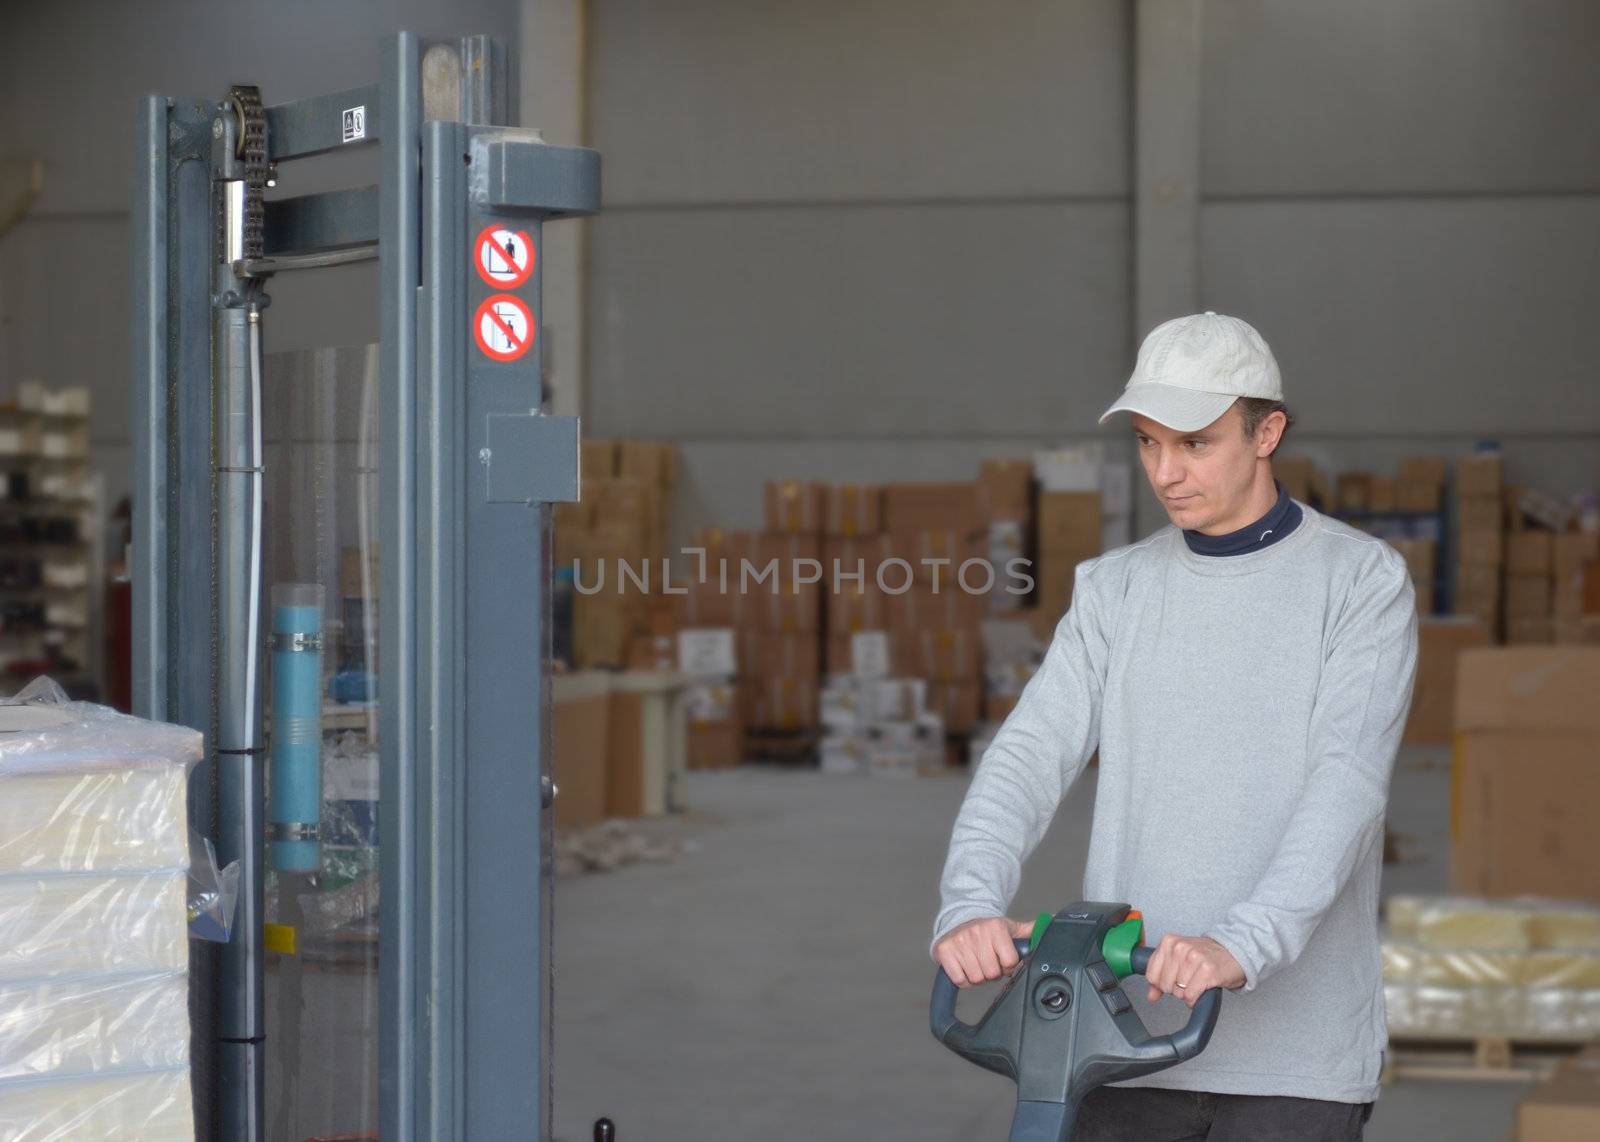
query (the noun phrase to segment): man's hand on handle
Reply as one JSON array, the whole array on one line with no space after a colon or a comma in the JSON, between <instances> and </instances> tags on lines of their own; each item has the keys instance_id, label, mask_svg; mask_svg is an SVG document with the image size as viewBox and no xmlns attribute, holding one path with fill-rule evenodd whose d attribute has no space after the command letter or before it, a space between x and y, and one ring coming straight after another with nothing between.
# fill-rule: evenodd
<instances>
[{"instance_id":1,"label":"man's hand on handle","mask_svg":"<svg viewBox=\"0 0 1600 1142\"><path fill-rule=\"evenodd\" d=\"M1149 987L1148 999L1154 1003L1164 995L1176 995L1192 1009L1205 991L1214 987L1233 989L1243 986L1246 980L1243 970L1232 955L1218 942L1208 937L1190 937L1170 935L1164 936L1152 956L1145 974Z\"/></svg>"},{"instance_id":2,"label":"man's hand on handle","mask_svg":"<svg viewBox=\"0 0 1600 1142\"><path fill-rule=\"evenodd\" d=\"M952 930L934 947L934 958L953 983L962 988L975 986L1010 975L1021 961L1013 941L1032 937L1034 921L1021 922L1002 917L990 917L970 921Z\"/></svg>"}]
</instances>

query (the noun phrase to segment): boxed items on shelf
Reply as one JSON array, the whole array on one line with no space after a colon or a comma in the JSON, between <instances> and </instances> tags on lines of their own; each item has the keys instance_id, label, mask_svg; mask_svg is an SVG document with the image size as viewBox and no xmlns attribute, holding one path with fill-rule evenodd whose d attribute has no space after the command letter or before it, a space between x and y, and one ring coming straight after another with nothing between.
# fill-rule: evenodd
<instances>
[{"instance_id":1,"label":"boxed items on shelf","mask_svg":"<svg viewBox=\"0 0 1600 1142\"><path fill-rule=\"evenodd\" d=\"M1548 1077L1524 1097L1518 1108L1516 1142L1563 1142L1600 1137L1600 1046L1592 1046L1561 1061Z\"/></svg>"}]
</instances>

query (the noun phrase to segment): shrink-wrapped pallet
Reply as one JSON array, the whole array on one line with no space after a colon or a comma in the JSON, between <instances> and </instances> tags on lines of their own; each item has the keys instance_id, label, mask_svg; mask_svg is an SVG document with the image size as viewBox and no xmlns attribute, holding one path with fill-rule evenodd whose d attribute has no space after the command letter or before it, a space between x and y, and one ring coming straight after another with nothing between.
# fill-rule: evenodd
<instances>
[{"instance_id":1,"label":"shrink-wrapped pallet","mask_svg":"<svg viewBox=\"0 0 1600 1142\"><path fill-rule=\"evenodd\" d=\"M55 685L42 681L0 705L0 1137L9 1142L126 1138L157 1142L194 1137L189 1068L187 774L201 756L202 738L194 731L131 718L98 706L69 702Z\"/></svg>"}]
</instances>

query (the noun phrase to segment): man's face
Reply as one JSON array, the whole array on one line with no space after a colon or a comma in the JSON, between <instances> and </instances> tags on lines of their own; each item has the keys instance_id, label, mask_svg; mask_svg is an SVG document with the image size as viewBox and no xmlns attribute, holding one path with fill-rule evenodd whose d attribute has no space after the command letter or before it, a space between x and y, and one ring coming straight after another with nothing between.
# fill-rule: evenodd
<instances>
[{"instance_id":1,"label":"man's face","mask_svg":"<svg viewBox=\"0 0 1600 1142\"><path fill-rule=\"evenodd\" d=\"M1178 432L1136 413L1132 418L1139 454L1151 486L1174 526L1209 534L1223 534L1249 524L1260 513L1250 514L1258 460L1270 455L1281 432L1281 414L1275 413L1259 426L1254 440L1245 437L1240 411L1236 404L1214 422L1198 431Z\"/></svg>"}]
</instances>

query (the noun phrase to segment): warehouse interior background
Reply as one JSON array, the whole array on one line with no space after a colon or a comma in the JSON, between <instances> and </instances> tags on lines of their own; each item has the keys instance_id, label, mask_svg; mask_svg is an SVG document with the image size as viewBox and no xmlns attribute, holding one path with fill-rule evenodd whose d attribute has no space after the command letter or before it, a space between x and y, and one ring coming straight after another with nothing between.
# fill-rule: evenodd
<instances>
[{"instance_id":1,"label":"warehouse interior background","mask_svg":"<svg viewBox=\"0 0 1600 1142\"><path fill-rule=\"evenodd\" d=\"M1600 488L1600 389L1594 333L1600 298L1600 9L1585 0L1070 0L871 0L452 0L220 4L189 0L13 0L0 10L0 171L24 209L0 235L0 405L29 383L88 389L88 442L110 563L120 534L108 517L133 490L129 392L130 212L136 99L153 91L207 97L248 81L274 103L368 82L384 35L491 33L515 48L520 123L604 156L603 213L547 232L541 342L552 412L582 416L584 437L670 443L676 456L664 526L674 549L710 528L770 530L770 481L888 484L974 481L983 462L1089 443L1132 463L1132 440L1094 422L1124 383L1142 334L1168 317L1210 309L1248 319L1274 347L1296 424L1284 449L1327 473L1395 473L1408 457L1463 458L1493 441L1507 483L1568 504ZM965 778L872 784L842 795L780 765L684 774L686 811L625 842L675 855L557 882L556 1137L575 1140L604 1112L629 1139L846 1137L1002 1137L1011 1088L952 1059L928 1037L922 1012L938 874ZM1547 1072L1399 1081L1386 1088L1368 1138L1557 1139L1517 1129L1517 1105ZM268 352L363 346L378 340L377 266L369 262L274 282ZM1405 858L1386 872L1385 891L1442 895L1449 887L1449 746L1403 752L1393 798ZM1087 841L1088 801L1077 792L1029 867L1019 901L1047 908L1072 897ZM649 926L667 961L657 989L610 986L627 961L613 946L618 915ZM316 159L296 193L371 180L369 156ZM1129 539L1166 523L1135 467ZM708 1100L701 1076L727 1074L727 1092ZM304 1104L338 1098L307 1077ZM746 925L762 960L734 951Z\"/></svg>"}]
</instances>

